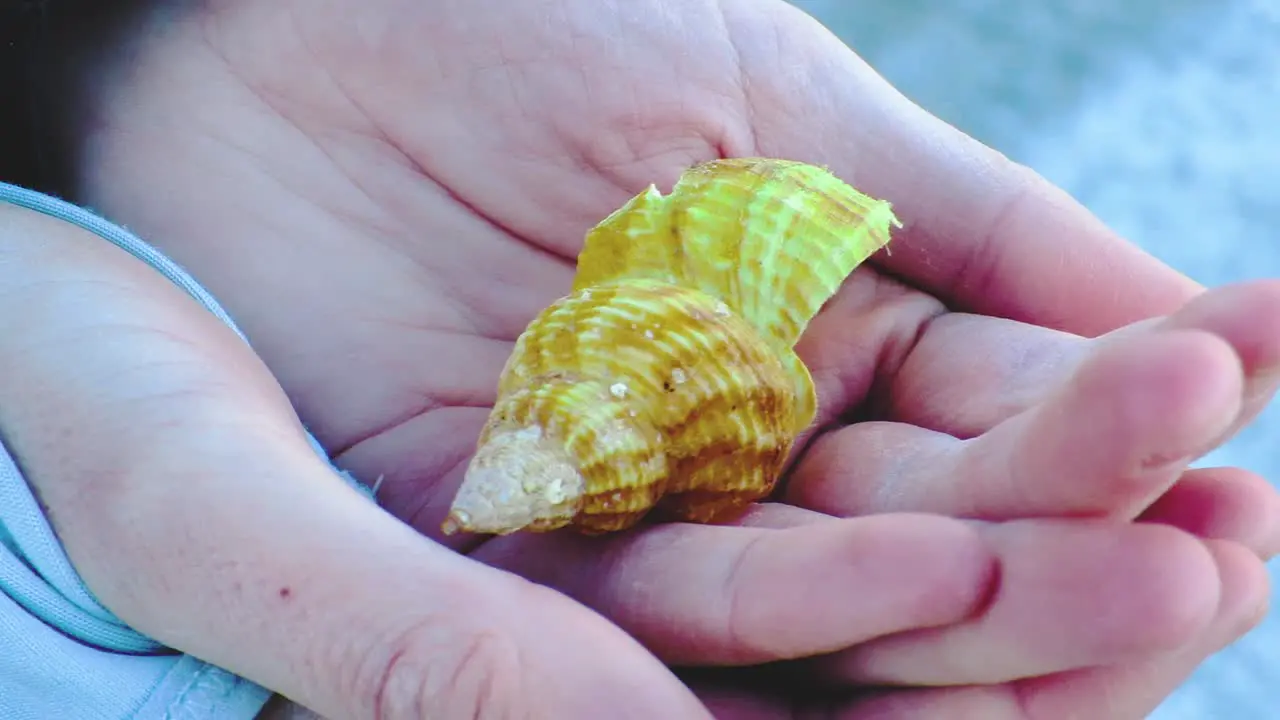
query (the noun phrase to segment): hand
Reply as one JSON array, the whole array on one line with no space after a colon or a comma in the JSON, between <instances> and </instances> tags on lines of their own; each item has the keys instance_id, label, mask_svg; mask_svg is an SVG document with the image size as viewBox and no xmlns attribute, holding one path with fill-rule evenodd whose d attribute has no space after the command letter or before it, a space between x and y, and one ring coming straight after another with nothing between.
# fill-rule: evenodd
<instances>
[{"instance_id":1,"label":"hand","mask_svg":"<svg viewBox=\"0 0 1280 720\"><path fill-rule=\"evenodd\" d=\"M462 558L422 538L351 489L313 452L280 387L240 338L158 273L98 237L41 215L0 204L0 376L0 426L80 574L109 607L176 647L191 647L208 660L224 660L256 679L290 691L335 718L508 717L520 710L538 717L704 718L707 714L675 677L632 639L563 596ZM493 686L515 662L532 670L529 687Z\"/></svg>"},{"instance_id":2,"label":"hand","mask_svg":"<svg viewBox=\"0 0 1280 720\"><path fill-rule=\"evenodd\" d=\"M287 691L332 717L708 717L670 674L624 634L563 597L459 558L422 539L349 489L312 452L281 391L243 342L159 275L105 242L57 221L11 207L0 207L0 331L10 340L0 352L0 424L82 575L103 600L136 627ZM843 645L839 638L873 636L960 619L982 600L996 567L1031 563L1044 556L1036 544L1111 543L1122 553L1153 561L1157 573L1169 560L1142 548L1152 533L1067 529L1046 523L1007 528L995 535L951 519L904 515L824 521L784 506L763 510L748 523L756 528L702 528L721 542L692 537L688 532L650 532L650 561L678 551L672 540L721 552L703 559L709 577L665 578L685 592L656 600L655 607L711 602L736 608L729 615L710 607L698 619L685 609L686 629L715 645L713 652L776 652L791 642L801 653L817 643ZM804 617L786 608L786 596L751 600L781 580L794 580L790 596L814 600L837 641L824 640L812 620L790 639L776 623ZM1001 582L1016 595L1036 590L1013 578ZM1178 605L1204 610L1204 595ZM679 558L669 557L671 569L681 571Z\"/></svg>"},{"instance_id":3,"label":"hand","mask_svg":"<svg viewBox=\"0 0 1280 720\"><path fill-rule=\"evenodd\" d=\"M1276 328L1245 324L1259 306L1274 318L1275 290L1262 284L1208 296L1174 320L1095 341L1084 338L1178 308L1200 290L1114 237L1061 193L912 107L805 17L782 3L633 3L538 2L490 14L475 4L362 4L357 26L338 2L301 13L281 4L247 1L152 28L125 76L103 83L79 162L82 198L136 227L194 270L235 313L309 425L344 465L368 480L382 476L382 504L434 538L513 338L536 311L566 290L582 231L652 179L668 184L685 165L719 155L772 155L821 162L868 192L891 199L909 226L875 267L860 271L803 340L802 353L822 383L824 425L855 412L878 421L824 434L795 472L786 499L835 513L922 508L989 521L1033 515L1141 517L1148 525L1081 527L1135 554L1100 556L1057 523L976 524L986 552L1039 553L1001 559L1001 567L1040 568L1021 597L1002 591L983 604L964 582L900 626L871 623L816 640L833 618L875 617L824 587L777 592L798 546L815 559L805 578L857 577L858 560L820 547L850 547L812 512L794 531L670 526L594 544L560 535L453 546L559 587L599 609L672 663L751 663L830 651L909 626L955 626L914 641L948 648L955 637L984 637L985 653L1015 657L1011 634L1051 626L1042 594L1077 601L1049 583L1126 589L1084 599L1131 598L1106 628L1086 621L1095 607L1082 600L1074 633L1043 649L1031 681L1011 671L984 678L999 693L1089 710L1104 683L1117 718L1157 701L1185 671L1251 621L1263 591L1258 560L1239 555L1240 543L1265 556L1274 548L1275 499L1260 481L1234 469L1181 474L1187 460L1223 440L1270 396L1277 345ZM876 680L875 654L901 652L894 638L839 656L834 672ZM706 585L733 567L728 596L752 599L731 628ZM1136 420L1099 443L1077 444L1126 397ZM908 684L972 682L925 666ZM1044 534L1040 542L997 543L1011 527ZM767 506L765 523L795 522L797 510ZM1166 593L1133 569L1147 569L1177 586ZM901 443L871 463L860 460L885 440ZM893 702L932 702L938 694L903 693ZM1137 473L1133 457L1171 459ZM854 537L880 518L838 526ZM1087 674L1093 684L1064 682L1060 670ZM1175 525L1209 540L1199 543L1154 523ZM937 460L936 472L903 475Z\"/></svg>"}]
</instances>

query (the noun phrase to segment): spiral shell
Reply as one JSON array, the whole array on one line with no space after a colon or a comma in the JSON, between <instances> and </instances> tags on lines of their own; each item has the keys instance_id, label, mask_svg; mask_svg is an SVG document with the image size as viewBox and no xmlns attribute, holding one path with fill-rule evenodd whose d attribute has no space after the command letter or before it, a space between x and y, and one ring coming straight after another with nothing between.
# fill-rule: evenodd
<instances>
[{"instance_id":1,"label":"spiral shell","mask_svg":"<svg viewBox=\"0 0 1280 720\"><path fill-rule=\"evenodd\" d=\"M443 530L504 534L522 530L545 531L569 526L590 534L627 529L657 508L670 518L694 522L727 520L772 491L796 439L817 414L812 377L793 349L803 330L853 269L886 243L896 220L888 203L864 196L821 168L792 161L752 158L715 161L690 168L665 197L652 185L588 232L571 294L548 307L521 334L500 378L497 399Z\"/></svg>"}]
</instances>

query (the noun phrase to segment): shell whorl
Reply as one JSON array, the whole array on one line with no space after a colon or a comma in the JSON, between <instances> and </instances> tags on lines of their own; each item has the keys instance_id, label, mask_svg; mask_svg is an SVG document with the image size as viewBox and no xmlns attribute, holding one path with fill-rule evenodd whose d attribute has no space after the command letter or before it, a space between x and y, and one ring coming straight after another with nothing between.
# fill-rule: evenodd
<instances>
[{"instance_id":1,"label":"shell whorl","mask_svg":"<svg viewBox=\"0 0 1280 720\"><path fill-rule=\"evenodd\" d=\"M713 523L770 494L797 437L813 420L817 410L813 381L793 347L802 331L855 267L886 243L895 220L888 204L862 195L820 168L782 160L745 159L712 162L689 169L666 197L651 187L605 219L587 235L572 293L543 310L522 333L500 376L498 397L443 529L502 534L523 530L543 531L569 526L590 534L626 529L657 507L675 519Z\"/></svg>"},{"instance_id":2,"label":"shell whorl","mask_svg":"<svg viewBox=\"0 0 1280 720\"><path fill-rule=\"evenodd\" d=\"M637 280L600 285L577 291L542 312L519 339L500 380L499 399L481 437L472 470L509 462L505 436L526 432L548 451L525 453L525 467L546 466L548 455L574 459L580 486L579 504L537 519L497 517L490 507L546 506L544 486L522 479L520 503L479 492L460 493L455 505L464 517L456 525L489 526L490 530L551 529L570 524L587 531L619 530L632 524L662 500L663 507L678 518L701 519L704 502L688 507L687 499L700 500L707 490L734 490L734 507L767 494L799 431L811 421L810 403L797 402L788 370L758 332L721 302L699 291L657 281Z\"/></svg>"},{"instance_id":3,"label":"shell whorl","mask_svg":"<svg viewBox=\"0 0 1280 720\"><path fill-rule=\"evenodd\" d=\"M814 316L856 267L887 243L891 227L900 226L888 203L870 198L847 185L823 168L793 161L743 157L700 164L684 173L666 197L652 185L609 216L588 233L574 280L573 290L627 278L655 279L701 290L725 302L779 348L791 348Z\"/></svg>"}]
</instances>

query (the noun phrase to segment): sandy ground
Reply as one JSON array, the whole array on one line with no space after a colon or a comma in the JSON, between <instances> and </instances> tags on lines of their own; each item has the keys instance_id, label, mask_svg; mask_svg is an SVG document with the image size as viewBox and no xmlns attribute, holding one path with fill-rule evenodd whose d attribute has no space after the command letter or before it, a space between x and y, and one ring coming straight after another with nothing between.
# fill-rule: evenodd
<instances>
[{"instance_id":1,"label":"sandy ground","mask_svg":"<svg viewBox=\"0 0 1280 720\"><path fill-rule=\"evenodd\" d=\"M1213 285L1280 274L1280 0L870 0L794 0L836 32L909 96L940 116L1060 184L1120 232L1202 283ZM1256 631L1210 660L1153 717L1159 720L1280 719L1280 607ZM1241 465L1280 482L1280 406L1277 402L1239 438L1201 463ZM1280 563L1272 563L1272 578L1280 582Z\"/></svg>"}]
</instances>

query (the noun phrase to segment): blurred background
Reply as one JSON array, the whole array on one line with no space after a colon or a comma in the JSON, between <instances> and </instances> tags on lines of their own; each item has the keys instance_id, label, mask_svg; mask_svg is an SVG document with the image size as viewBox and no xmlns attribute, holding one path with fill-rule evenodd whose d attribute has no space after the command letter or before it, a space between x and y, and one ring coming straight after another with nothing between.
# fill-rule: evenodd
<instances>
[{"instance_id":1,"label":"blurred background","mask_svg":"<svg viewBox=\"0 0 1280 720\"><path fill-rule=\"evenodd\" d=\"M1280 275L1280 0L792 0L839 35L903 92L935 114L1059 184L1126 237L1207 286ZM1263 719L1280 717L1280 606L1260 628L1207 663L1151 717L1157 720ZM1280 483L1280 403L1229 445L1199 464L1241 465ZM1272 578L1280 588L1280 564L1272 563Z\"/></svg>"}]
</instances>

